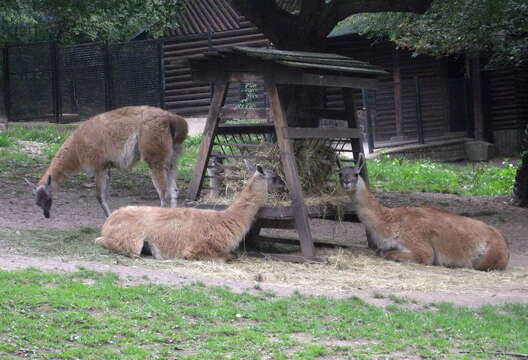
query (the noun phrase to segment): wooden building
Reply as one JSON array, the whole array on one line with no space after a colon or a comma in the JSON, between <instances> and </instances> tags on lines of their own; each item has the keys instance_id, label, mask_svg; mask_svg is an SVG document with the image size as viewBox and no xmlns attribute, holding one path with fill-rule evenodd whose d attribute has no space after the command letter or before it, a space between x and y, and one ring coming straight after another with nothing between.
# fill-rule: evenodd
<instances>
[{"instance_id":1,"label":"wooden building","mask_svg":"<svg viewBox=\"0 0 528 360\"><path fill-rule=\"evenodd\" d=\"M388 41L374 41L354 34L345 34L340 36L329 37L326 51L344 55L382 67L391 73L380 79L380 88L367 97L372 114L372 127L375 147L380 147L411 142L468 137L473 137L494 142L503 154L515 153L519 149L521 132L528 120L528 72L524 69L483 70L479 61L469 61L463 57L438 59L428 56L414 56L411 51L398 49ZM165 39L164 52L165 80L165 105L167 109L188 116L203 116L207 113L211 96L210 84L192 81L188 60L212 49L221 49L236 45L265 47L270 43L259 30L233 9L227 0L195 0L186 2L187 11L182 12L180 20L181 25ZM330 108L343 108L339 93L330 91L326 95L326 102ZM238 88L228 91L228 102L238 103L244 89ZM356 91L358 111L363 107L361 93ZM259 91L258 104L266 102L263 92Z\"/></svg>"}]
</instances>

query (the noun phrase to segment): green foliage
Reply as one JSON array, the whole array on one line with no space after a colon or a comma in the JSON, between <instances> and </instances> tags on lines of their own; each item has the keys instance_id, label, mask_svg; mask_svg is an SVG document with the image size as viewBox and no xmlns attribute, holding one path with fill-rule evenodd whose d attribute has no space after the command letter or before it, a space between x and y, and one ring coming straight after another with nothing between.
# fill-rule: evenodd
<instances>
[{"instance_id":1,"label":"green foliage","mask_svg":"<svg viewBox=\"0 0 528 360\"><path fill-rule=\"evenodd\" d=\"M464 195L511 195L516 169L515 165L505 160L501 167L480 163L471 165L451 165L428 160L412 161L386 156L382 156L377 159L368 162L369 178L372 186L381 188L386 191L414 191L448 193Z\"/></svg>"},{"instance_id":2,"label":"green foliage","mask_svg":"<svg viewBox=\"0 0 528 360\"><path fill-rule=\"evenodd\" d=\"M394 305L383 309L368 305L356 298L335 299L297 295L282 298L233 293L226 289L195 286L176 288L148 284L125 287L119 286L117 275L100 273L84 269L71 274L55 274L30 269L10 272L0 271L0 358L35 357L49 359L83 358L90 359L222 359L227 357L235 359L259 359L263 357L277 359L313 359L321 357L348 359L388 358L397 352L401 357L442 358L466 358L456 350L528 352L525 336L528 331L527 305L488 306L473 309L440 304L428 311L406 310ZM489 358L489 354L472 354L472 358Z\"/></svg>"},{"instance_id":3,"label":"green foliage","mask_svg":"<svg viewBox=\"0 0 528 360\"><path fill-rule=\"evenodd\" d=\"M71 43L100 40L119 41L127 40L141 30L147 30L155 36L160 36L166 28L175 25L175 16L179 10L176 0L104 0L82 1L50 0L31 0L25 1L7 0L0 9L0 43L11 42L30 42L42 40L56 40L63 43Z\"/></svg>"},{"instance_id":4,"label":"green foliage","mask_svg":"<svg viewBox=\"0 0 528 360\"><path fill-rule=\"evenodd\" d=\"M178 166L178 173L184 177L190 179L199 151L201 143L202 136L198 135L199 136L190 136L185 139L183 146L183 153L179 161Z\"/></svg>"},{"instance_id":5,"label":"green foliage","mask_svg":"<svg viewBox=\"0 0 528 360\"><path fill-rule=\"evenodd\" d=\"M353 16L341 23L339 27L350 27L360 33L375 37L388 38L399 46L413 50L417 53L438 56L464 53L472 55L482 53L490 54L490 66L502 64L520 65L527 62L528 44L528 2L520 0L435 0L430 8L423 16L407 13L395 13L361 14Z\"/></svg>"}]
</instances>

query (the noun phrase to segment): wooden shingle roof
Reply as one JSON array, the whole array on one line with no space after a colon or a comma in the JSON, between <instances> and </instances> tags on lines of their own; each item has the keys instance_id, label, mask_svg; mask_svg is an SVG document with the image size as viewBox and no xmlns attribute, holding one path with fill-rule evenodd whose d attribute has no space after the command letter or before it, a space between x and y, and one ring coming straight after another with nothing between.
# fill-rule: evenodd
<instances>
[{"instance_id":1,"label":"wooden shingle roof","mask_svg":"<svg viewBox=\"0 0 528 360\"><path fill-rule=\"evenodd\" d=\"M259 48L239 46L216 51L210 51L189 60L194 81L215 81L223 76L227 76L234 81L253 81L271 76L277 84L294 84L312 86L323 86L374 89L377 87L377 76L388 74L385 70L365 62L358 61L342 55L325 53L298 51L284 51L271 48Z\"/></svg>"},{"instance_id":2,"label":"wooden shingle roof","mask_svg":"<svg viewBox=\"0 0 528 360\"><path fill-rule=\"evenodd\" d=\"M265 60L290 67L314 70L322 70L332 72L361 73L375 75L387 74L387 72L377 66L364 62L356 60L346 56L336 54L299 51L291 51L279 50L271 48L260 48L239 46L235 46L231 50L245 55L263 60Z\"/></svg>"},{"instance_id":3,"label":"wooden shingle roof","mask_svg":"<svg viewBox=\"0 0 528 360\"><path fill-rule=\"evenodd\" d=\"M172 36L185 35L191 35L212 32L218 32L239 29L244 18L236 12L227 0L185 0L183 6L181 13L177 17L178 26L173 29L168 31L168 35Z\"/></svg>"}]
</instances>

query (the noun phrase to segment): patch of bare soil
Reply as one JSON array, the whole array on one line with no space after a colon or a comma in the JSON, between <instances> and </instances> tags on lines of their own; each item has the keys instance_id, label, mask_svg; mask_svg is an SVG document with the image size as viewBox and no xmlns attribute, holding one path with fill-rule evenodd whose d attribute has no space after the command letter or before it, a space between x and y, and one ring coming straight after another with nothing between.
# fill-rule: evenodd
<instances>
[{"instance_id":1,"label":"patch of bare soil","mask_svg":"<svg viewBox=\"0 0 528 360\"><path fill-rule=\"evenodd\" d=\"M80 267L101 271L110 271L119 274L124 285L150 282L177 286L199 282L209 285L227 286L235 291L248 291L254 294L269 290L283 296L298 292L306 294L339 297L357 296L372 304L381 306L395 303L412 308L420 308L430 303L445 301L472 306L528 301L528 210L510 206L507 198L487 197L467 197L443 194L413 193L377 193L380 200L388 206L434 206L479 219L495 226L510 240L512 252L510 266L504 272L482 272L466 269L451 269L396 263L383 260L367 249L363 225L359 224L312 220L312 230L316 239L346 244L347 248L318 248L318 255L328 258L328 264L292 264L264 258L252 258L242 255L232 263L187 261L181 259L157 261L149 257L131 259L112 253L91 244L104 220L103 213L94 196L94 190L89 179L83 178L72 182L56 195L52 210L52 219L45 219L27 187L20 178L0 176L2 192L0 196L0 245L3 249L0 259L0 268L9 270L30 267L36 267L50 271L74 271ZM145 205L158 205L158 199L146 171L133 175L119 174L110 201L112 209L128 204ZM294 238L296 233L292 231L265 230L263 235ZM31 242L32 232L40 234L38 240ZM76 236L86 228L93 229L80 237ZM136 178L130 184L127 178ZM75 245L75 251L71 251L71 245ZM68 231L68 236L59 235Z\"/></svg>"}]
</instances>

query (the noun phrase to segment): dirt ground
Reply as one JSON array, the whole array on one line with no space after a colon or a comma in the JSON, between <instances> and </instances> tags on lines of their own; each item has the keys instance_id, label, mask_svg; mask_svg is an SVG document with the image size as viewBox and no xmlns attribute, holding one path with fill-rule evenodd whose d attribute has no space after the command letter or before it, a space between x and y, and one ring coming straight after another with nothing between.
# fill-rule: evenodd
<instances>
[{"instance_id":1,"label":"dirt ground","mask_svg":"<svg viewBox=\"0 0 528 360\"><path fill-rule=\"evenodd\" d=\"M242 251L240 258L231 263L186 261L181 259L158 261L148 257L130 259L95 246L92 242L104 221L103 213L94 196L93 181L85 176L67 182L62 190L55 196L51 219L44 218L27 186L22 179L29 169L11 169L0 176L0 245L3 249L0 259L0 269L35 267L51 271L74 271L80 267L101 271L111 271L120 275L124 285L149 281L177 286L199 282L209 285L227 286L235 291L247 291L255 293L271 291L283 296L297 292L338 297L357 296L372 304L381 305L405 303L413 307L444 301L473 306L517 302L528 302L528 210L510 205L507 197L467 197L444 194L410 193L377 193L380 200L387 206L435 206L484 221L500 229L511 243L511 262L505 272L482 272L466 269L450 269L389 262L378 257L366 247L364 229L361 224L316 220L311 220L314 238L323 242L340 242L347 247L317 247L318 255L328 259L328 264L292 264L264 258L247 257ZM157 196L145 170L138 169L135 174L119 173L113 178L110 204L113 209L128 204L145 205L158 205ZM264 230L264 235L295 238L295 231ZM30 169L33 181L45 168ZM290 246L283 251L298 251L298 246Z\"/></svg>"}]
</instances>

